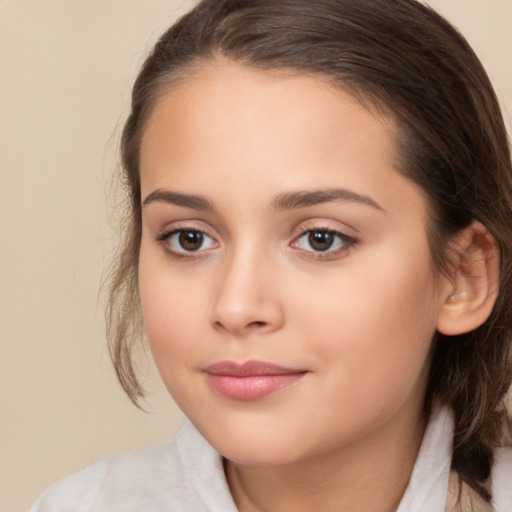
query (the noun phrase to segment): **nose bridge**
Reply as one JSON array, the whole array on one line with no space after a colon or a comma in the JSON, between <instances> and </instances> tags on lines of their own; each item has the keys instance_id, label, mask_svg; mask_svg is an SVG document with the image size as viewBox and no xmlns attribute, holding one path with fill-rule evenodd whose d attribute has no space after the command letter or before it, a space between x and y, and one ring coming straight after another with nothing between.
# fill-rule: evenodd
<instances>
[{"instance_id":1,"label":"nose bridge","mask_svg":"<svg viewBox=\"0 0 512 512\"><path fill-rule=\"evenodd\" d=\"M282 323L282 310L276 287L271 284L273 263L270 256L261 248L261 244L257 244L250 240L244 240L227 250L217 280L216 294L214 298L213 311L213 321L216 327L235 333L242 334L256 330L268 332L279 328Z\"/></svg>"}]
</instances>

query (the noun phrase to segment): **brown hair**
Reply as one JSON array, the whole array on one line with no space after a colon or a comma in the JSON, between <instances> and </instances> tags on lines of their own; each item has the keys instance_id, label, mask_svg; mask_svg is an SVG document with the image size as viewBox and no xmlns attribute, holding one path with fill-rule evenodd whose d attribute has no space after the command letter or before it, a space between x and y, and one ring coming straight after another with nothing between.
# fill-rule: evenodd
<instances>
[{"instance_id":1,"label":"brown hair","mask_svg":"<svg viewBox=\"0 0 512 512\"><path fill-rule=\"evenodd\" d=\"M133 89L132 109L123 131L121 147L124 180L128 193L129 213L125 238L112 277L107 315L110 352L121 384L135 404L144 394L133 366L132 351L142 335L137 284L138 255L141 232L139 153L141 134L154 105L172 84L208 60L221 56L243 65L264 69L286 69L323 77L358 97L364 104L387 112L397 121L401 132L397 138L398 170L426 192L431 205L429 235L433 263L439 272L448 271L447 241L473 220L479 220L496 239L500 253L500 290L493 312L483 326L469 333L449 338L436 334L426 401L426 412L434 403L447 404L454 410L455 434L452 466L464 480L484 498L491 500L485 483L490 474L493 447L498 445L505 431L506 411L502 402L512 379L512 175L509 143L498 103L485 71L467 42L450 24L430 8L413 0L204 0L163 34L142 67Z\"/></svg>"}]
</instances>

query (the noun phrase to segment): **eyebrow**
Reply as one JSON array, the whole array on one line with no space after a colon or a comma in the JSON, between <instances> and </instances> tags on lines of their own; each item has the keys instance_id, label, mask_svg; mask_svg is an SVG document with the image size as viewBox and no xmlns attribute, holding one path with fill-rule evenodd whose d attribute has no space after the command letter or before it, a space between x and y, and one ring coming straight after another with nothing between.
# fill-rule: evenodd
<instances>
[{"instance_id":1,"label":"eyebrow","mask_svg":"<svg viewBox=\"0 0 512 512\"><path fill-rule=\"evenodd\" d=\"M208 199L202 196L178 193L161 189L157 189L149 194L144 200L142 204L145 206L153 202L157 201L197 210L208 211L212 211L214 208L213 203Z\"/></svg>"},{"instance_id":2,"label":"eyebrow","mask_svg":"<svg viewBox=\"0 0 512 512\"><path fill-rule=\"evenodd\" d=\"M287 192L277 195L273 201L272 205L274 209L280 211L285 210L305 208L325 203L329 203L341 201L355 202L369 206L386 213L383 207L378 204L374 199L366 195L360 194L350 190L341 188L335 188L331 189L325 189L306 191Z\"/></svg>"},{"instance_id":3,"label":"eyebrow","mask_svg":"<svg viewBox=\"0 0 512 512\"><path fill-rule=\"evenodd\" d=\"M338 188L329 189L311 190L287 192L279 194L272 200L272 208L278 211L282 211L305 208L322 204L343 201L354 202L367 205L385 213L387 212L373 199L369 196L357 193L348 189ZM203 196L179 193L161 189L157 189L149 194L144 200L142 204L145 206L153 202L162 202L201 211L214 211L214 203L209 199Z\"/></svg>"}]
</instances>

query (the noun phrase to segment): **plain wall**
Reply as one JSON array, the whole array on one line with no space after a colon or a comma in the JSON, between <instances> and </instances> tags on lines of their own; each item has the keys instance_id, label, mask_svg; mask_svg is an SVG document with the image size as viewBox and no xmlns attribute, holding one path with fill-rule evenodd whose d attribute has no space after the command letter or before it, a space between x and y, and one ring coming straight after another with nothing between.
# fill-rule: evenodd
<instances>
[{"instance_id":1,"label":"plain wall","mask_svg":"<svg viewBox=\"0 0 512 512\"><path fill-rule=\"evenodd\" d=\"M148 383L155 396L149 401L150 415L135 409L123 394L115 378L105 346L102 301L97 298L102 273L112 247L113 233L107 221L110 176L116 161L116 145L129 100L130 85L148 47L160 31L194 2L190 0L161 1L147 0L92 0L28 1L0 1L0 63L1 249L0 428L0 511L20 512L26 509L49 483L102 457L170 439L184 420L150 367ZM505 109L512 113L512 0L431 0L468 38L486 66Z\"/></svg>"}]
</instances>

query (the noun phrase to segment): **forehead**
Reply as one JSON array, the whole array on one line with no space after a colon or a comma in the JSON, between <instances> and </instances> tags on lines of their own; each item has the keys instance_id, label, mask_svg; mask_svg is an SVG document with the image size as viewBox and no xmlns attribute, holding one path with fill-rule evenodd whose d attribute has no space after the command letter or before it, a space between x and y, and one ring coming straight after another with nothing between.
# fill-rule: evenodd
<instances>
[{"instance_id":1,"label":"forehead","mask_svg":"<svg viewBox=\"0 0 512 512\"><path fill-rule=\"evenodd\" d=\"M219 58L196 63L172 79L163 87L150 116L150 121L157 118L161 105L176 100L185 107L192 102L197 106L205 106L201 100L207 99L214 107L218 106L221 110L226 106L235 107L237 115L247 111L254 105L259 109L264 105L273 109L275 114L280 110L299 108L295 114L316 115L320 116L325 113L325 106L329 111L335 103L339 109L340 102L353 105L354 109L365 110L368 118L385 124L387 129L395 130L396 125L391 112L382 105L378 105L363 93L352 93L330 77L319 74L304 73L293 69L261 69L236 63L224 58ZM276 110L276 100L281 108ZM225 109L221 114L228 114Z\"/></svg>"},{"instance_id":2,"label":"forehead","mask_svg":"<svg viewBox=\"0 0 512 512\"><path fill-rule=\"evenodd\" d=\"M194 130L209 129L212 122L230 122L233 126L254 128L259 121L268 127L301 128L300 120L315 123L307 136L313 141L315 133L324 138L325 133L334 123L338 124L338 114L344 110L345 121L352 117L371 136L376 123L392 136L397 131L394 119L381 108L377 108L363 95L351 94L328 77L320 75L303 74L295 70L285 69L262 70L238 64L225 59L219 59L198 64L172 81L163 90L153 108L145 129L145 136L163 119L170 129L170 114L181 128L191 126L186 122L197 116L202 118L202 124L193 124ZM312 130L324 126L326 130ZM297 133L297 129L290 132Z\"/></svg>"},{"instance_id":3,"label":"forehead","mask_svg":"<svg viewBox=\"0 0 512 512\"><path fill-rule=\"evenodd\" d=\"M366 194L387 187L391 175L398 186L413 185L406 180L395 180L399 176L395 168L395 147L396 125L390 117L368 109L350 94L322 78L275 71L262 71L229 62L211 62L175 84L156 104L146 126L141 145L141 177L143 194L166 185L187 189L193 177L195 186L207 191L223 180L232 189L257 191L262 180L273 183L275 194L293 188L302 188L342 186Z\"/></svg>"}]
</instances>

